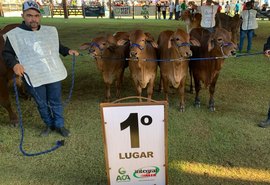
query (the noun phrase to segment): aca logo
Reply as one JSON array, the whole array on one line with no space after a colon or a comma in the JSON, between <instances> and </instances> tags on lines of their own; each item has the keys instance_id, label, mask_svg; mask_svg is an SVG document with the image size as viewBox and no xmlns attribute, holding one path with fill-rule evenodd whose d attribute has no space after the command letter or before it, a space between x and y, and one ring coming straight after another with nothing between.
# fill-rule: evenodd
<instances>
[{"instance_id":1,"label":"aca logo","mask_svg":"<svg viewBox=\"0 0 270 185\"><path fill-rule=\"evenodd\" d=\"M122 167L118 169L118 175L116 179L117 182L129 182L130 180L130 178L128 174L126 174L126 170Z\"/></svg>"},{"instance_id":2,"label":"aca logo","mask_svg":"<svg viewBox=\"0 0 270 185\"><path fill-rule=\"evenodd\" d=\"M145 178L152 177L156 177L156 176L160 170L157 166L148 166L150 167L145 167L138 169L134 171L133 176L136 178Z\"/></svg>"}]
</instances>

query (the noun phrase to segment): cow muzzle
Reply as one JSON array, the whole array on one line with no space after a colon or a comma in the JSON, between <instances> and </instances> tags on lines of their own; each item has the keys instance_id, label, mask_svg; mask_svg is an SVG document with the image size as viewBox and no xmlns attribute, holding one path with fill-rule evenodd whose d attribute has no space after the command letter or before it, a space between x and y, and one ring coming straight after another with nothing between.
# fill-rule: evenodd
<instances>
[{"instance_id":1,"label":"cow muzzle","mask_svg":"<svg viewBox=\"0 0 270 185\"><path fill-rule=\"evenodd\" d=\"M130 51L130 57L133 58L137 58L137 52L135 51Z\"/></svg>"}]
</instances>

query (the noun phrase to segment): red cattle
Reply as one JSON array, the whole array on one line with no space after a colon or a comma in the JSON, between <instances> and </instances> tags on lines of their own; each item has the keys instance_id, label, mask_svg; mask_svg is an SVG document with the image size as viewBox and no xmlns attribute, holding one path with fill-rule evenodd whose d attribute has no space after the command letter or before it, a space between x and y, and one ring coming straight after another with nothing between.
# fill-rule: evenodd
<instances>
[{"instance_id":1,"label":"red cattle","mask_svg":"<svg viewBox=\"0 0 270 185\"><path fill-rule=\"evenodd\" d=\"M91 43L86 43L81 46L80 49L88 49L90 54L95 58L97 67L98 69L102 74L103 79L106 87L105 90L106 96L105 94L106 101L110 101L111 96L111 92L110 87L115 80L116 84L116 96L119 97L120 95L120 86L121 88L123 78L126 60L128 56L129 49L129 45L127 44L126 44L122 46L117 46L116 44L119 38L115 36L109 35L105 36L100 36L92 39Z\"/></svg>"},{"instance_id":2,"label":"red cattle","mask_svg":"<svg viewBox=\"0 0 270 185\"><path fill-rule=\"evenodd\" d=\"M154 38L151 35L151 34L142 30L135 30L130 33L129 39L130 43L130 51L129 68L131 75L133 81L135 86L136 90L138 96L141 96L142 92L142 88L143 89L147 87L147 97L151 100L153 92L155 78L156 76L158 63L157 62L157 55L156 53L157 43L154 42Z\"/></svg>"},{"instance_id":3,"label":"red cattle","mask_svg":"<svg viewBox=\"0 0 270 185\"><path fill-rule=\"evenodd\" d=\"M12 69L8 69L5 64L2 56L2 52L5 44L5 41L3 36L4 34L18 26L20 25L18 24L10 24L0 30L0 105L3 106L8 112L10 121L15 127L18 123L18 118L11 105L11 103L9 97L9 84L13 77L13 71ZM17 83L20 83L21 81L18 77L17 79Z\"/></svg>"},{"instance_id":4,"label":"red cattle","mask_svg":"<svg viewBox=\"0 0 270 185\"><path fill-rule=\"evenodd\" d=\"M215 111L214 95L216 83L221 69L223 64L226 57L236 54L236 45L231 41L231 37L230 33L226 30L222 28L216 28L215 32L211 33L209 31L202 28L196 28L190 31L190 35L191 39L195 39L199 41L201 45L200 47L192 46L191 48L193 55L191 56L200 60L194 60L193 61L191 57L190 65L190 69L193 77L194 78L196 95L195 98L195 106L200 108L199 92L201 88L200 82L204 83L205 87L209 87L210 98L209 101L209 108L211 111ZM215 56L218 59L214 59ZM202 58L208 59L206 60Z\"/></svg>"},{"instance_id":5,"label":"red cattle","mask_svg":"<svg viewBox=\"0 0 270 185\"><path fill-rule=\"evenodd\" d=\"M190 48L190 36L184 30L178 29L175 31L167 30L160 33L158 40L158 53L160 62L159 66L160 66L161 77L163 84L163 89L165 96L165 98L168 102L168 94L169 86L173 86L173 87L178 89L179 96L180 100L180 111L183 112L185 108L184 96L184 92L185 82L188 71L188 62L187 58L192 55ZM195 41L191 41L193 45L199 45Z\"/></svg>"},{"instance_id":6,"label":"red cattle","mask_svg":"<svg viewBox=\"0 0 270 185\"><path fill-rule=\"evenodd\" d=\"M216 19L216 27L220 27L225 29L230 32L232 37L232 41L236 44L237 44L239 36L240 31L240 27L241 21L239 15L240 14L235 14L234 17L232 17L224 13L217 13L216 16L215 21Z\"/></svg>"},{"instance_id":7,"label":"red cattle","mask_svg":"<svg viewBox=\"0 0 270 185\"><path fill-rule=\"evenodd\" d=\"M202 27L200 25L201 20L201 16L202 17L200 13L197 13L193 14L189 11L191 10L186 10L182 12L181 16L181 20L183 20L185 22L186 26L186 30L188 33L194 28Z\"/></svg>"}]
</instances>

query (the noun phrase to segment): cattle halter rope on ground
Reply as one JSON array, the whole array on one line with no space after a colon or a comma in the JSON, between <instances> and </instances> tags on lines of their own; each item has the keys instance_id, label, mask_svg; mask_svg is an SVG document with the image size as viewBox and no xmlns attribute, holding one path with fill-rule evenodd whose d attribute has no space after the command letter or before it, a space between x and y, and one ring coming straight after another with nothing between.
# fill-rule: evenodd
<instances>
[{"instance_id":1,"label":"cattle halter rope on ground","mask_svg":"<svg viewBox=\"0 0 270 185\"><path fill-rule=\"evenodd\" d=\"M20 150L24 156L33 157L31 156L36 156L52 152L53 151L64 145L64 140L60 140L56 141L56 144L50 149L43 151L35 153L27 153L23 148L24 134L24 130L22 120L22 114L19 99L18 91L16 83L16 75L14 74L13 80L13 84L15 93L15 97L16 101L17 109L19 117L19 122L21 134L20 144L19 146ZM74 85L75 67L75 55L73 55L72 60L72 82L71 87L69 93L68 99L64 102L64 106L65 105L69 102L71 98L72 92ZM31 87L33 87L31 82L29 76L25 73L30 83ZM38 96L36 97L40 99L40 98L37 93L35 90L34 93ZM47 103L43 102L48 106Z\"/></svg>"}]
</instances>

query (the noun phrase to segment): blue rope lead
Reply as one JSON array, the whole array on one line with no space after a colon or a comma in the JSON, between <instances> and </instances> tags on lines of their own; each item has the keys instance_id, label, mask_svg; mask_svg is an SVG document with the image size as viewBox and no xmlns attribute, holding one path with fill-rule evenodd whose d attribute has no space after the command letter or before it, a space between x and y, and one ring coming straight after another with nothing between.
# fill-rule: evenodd
<instances>
[{"instance_id":1,"label":"blue rope lead","mask_svg":"<svg viewBox=\"0 0 270 185\"><path fill-rule=\"evenodd\" d=\"M39 155L48 153L53 151L64 145L64 140L58 141L57 141L55 146L51 148L51 149L36 153L29 153L25 152L23 148L24 134L24 130L22 120L22 114L19 99L18 91L16 83L16 75L14 74L13 80L13 84L14 88L16 101L17 109L19 117L19 123L21 132L21 136L19 148L23 155L26 156L37 156Z\"/></svg>"},{"instance_id":2,"label":"blue rope lead","mask_svg":"<svg viewBox=\"0 0 270 185\"><path fill-rule=\"evenodd\" d=\"M254 52L256 53L252 53L238 54L237 53L236 58L245 56L256 55L264 54L264 52Z\"/></svg>"},{"instance_id":3,"label":"blue rope lead","mask_svg":"<svg viewBox=\"0 0 270 185\"><path fill-rule=\"evenodd\" d=\"M21 136L19 148L22 154L29 157L36 156L52 152L59 148L59 147L64 146L64 140L58 140L55 145L50 149L43 151L35 153L27 153L23 148L24 134L24 130L22 120L22 114L19 99L19 95L16 83L16 76L14 73L13 80L13 84L15 93L15 97L16 101L17 109L19 117L19 123L21 132ZM74 86L75 67L75 55L73 55L72 66L72 83L68 98L65 104L71 99L72 91L72 90ZM31 85L32 85L28 75L26 75Z\"/></svg>"}]
</instances>

